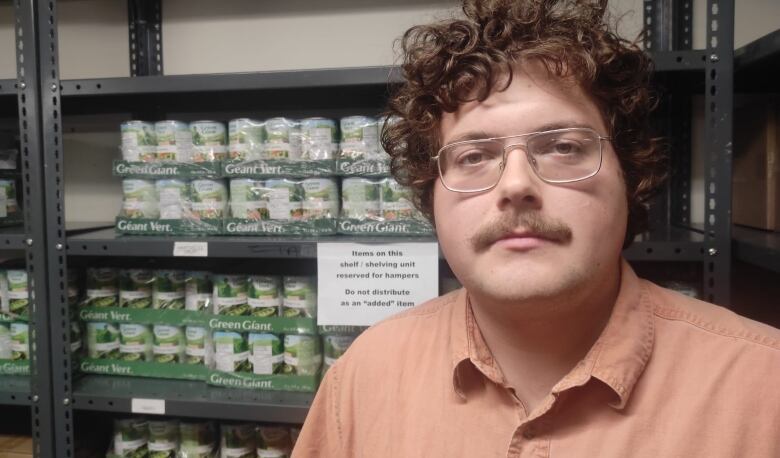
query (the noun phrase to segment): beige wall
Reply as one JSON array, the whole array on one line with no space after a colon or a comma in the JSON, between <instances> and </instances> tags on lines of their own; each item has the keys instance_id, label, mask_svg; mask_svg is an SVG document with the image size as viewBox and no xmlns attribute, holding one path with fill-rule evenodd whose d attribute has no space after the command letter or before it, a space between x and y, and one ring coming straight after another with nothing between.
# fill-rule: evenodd
<instances>
[{"instance_id":1,"label":"beige wall","mask_svg":"<svg viewBox=\"0 0 780 458\"><path fill-rule=\"evenodd\" d=\"M410 25L452 15L458 2L442 0L331 0L327 2L312 2L308 0L287 0L283 2L259 2L255 0L231 0L220 2L208 0L163 0L163 41L164 69L166 74L204 73L382 65L394 63L393 41ZM126 1L66 0L58 3L59 19L60 70L62 79L122 76L129 76L128 37ZM107 166L117 153L118 132L90 133L94 130L92 121L70 120L65 139L66 161L66 208L68 221L89 221L110 220L117 210L120 192L117 180L111 177ZM738 0L737 4L735 45L740 46L780 27L780 3L776 0ZM14 78L13 9L10 3L3 1L0 5L0 78ZM621 18L619 31L625 36L632 39L640 29L642 0L612 0L611 5L613 16ZM694 47L701 48L705 45L706 0L694 0ZM703 221L703 180L699 172L694 178L693 221ZM701 163L700 153L693 162Z\"/></svg>"}]
</instances>

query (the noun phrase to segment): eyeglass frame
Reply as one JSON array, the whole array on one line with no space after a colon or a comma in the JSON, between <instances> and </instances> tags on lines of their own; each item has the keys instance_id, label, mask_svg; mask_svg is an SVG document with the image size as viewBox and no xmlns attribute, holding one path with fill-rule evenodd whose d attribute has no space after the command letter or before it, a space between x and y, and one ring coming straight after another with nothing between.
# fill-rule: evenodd
<instances>
[{"instance_id":1,"label":"eyeglass frame","mask_svg":"<svg viewBox=\"0 0 780 458\"><path fill-rule=\"evenodd\" d=\"M435 156L431 157L431 161L436 161L439 174L439 178L443 186L449 191L461 193L472 193L489 191L496 187L500 181L506 168L507 158L509 151L520 148L524 151L526 158L535 174L538 178L544 182L552 184L559 184L572 183L587 180L599 173L603 163L603 140L612 141L611 137L602 136L599 132L589 127L571 127L543 131L539 131L516 135L466 140L455 142L445 145L440 148ZM539 136L539 135L560 132L570 132L572 131L588 131L596 135L599 141L599 164L595 171L591 174L581 178L570 180L549 180L541 176L536 168L531 161L527 148L528 140L523 143L514 143L502 146L502 160L499 166L500 171L495 183L488 187L467 191L450 188L446 183L444 179L440 160L441 154L445 149L460 145L469 144L477 144L485 142L491 142L516 138Z\"/></svg>"}]
</instances>

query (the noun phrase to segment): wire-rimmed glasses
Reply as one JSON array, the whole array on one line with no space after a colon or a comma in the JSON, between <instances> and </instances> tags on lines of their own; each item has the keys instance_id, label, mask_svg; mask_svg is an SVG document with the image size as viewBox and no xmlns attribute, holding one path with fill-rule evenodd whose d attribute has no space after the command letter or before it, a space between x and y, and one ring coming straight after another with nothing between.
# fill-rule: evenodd
<instances>
[{"instance_id":1,"label":"wire-rimmed glasses","mask_svg":"<svg viewBox=\"0 0 780 458\"><path fill-rule=\"evenodd\" d=\"M460 141L443 146L432 159L437 161L441 181L445 188L455 192L477 192L489 190L496 186L500 179L506 166L507 155L512 149L520 148L524 150L527 159L535 173L542 180L549 183L567 183L585 180L597 174L601 167L602 159L602 140L610 140L592 129L576 127L528 133L519 135Z\"/></svg>"}]
</instances>

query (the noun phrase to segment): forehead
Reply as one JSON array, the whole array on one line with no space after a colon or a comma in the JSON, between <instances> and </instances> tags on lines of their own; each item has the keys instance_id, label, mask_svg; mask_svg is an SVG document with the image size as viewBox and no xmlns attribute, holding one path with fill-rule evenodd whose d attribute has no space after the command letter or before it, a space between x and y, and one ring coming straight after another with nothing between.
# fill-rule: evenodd
<instances>
[{"instance_id":1,"label":"forehead","mask_svg":"<svg viewBox=\"0 0 780 458\"><path fill-rule=\"evenodd\" d=\"M527 64L514 69L511 84L503 91L492 91L485 101L472 101L461 105L456 112L443 114L440 128L442 144L447 144L465 137L493 137L519 134L563 127L590 127L603 135L608 135L601 113L594 101L573 80L554 77L540 64Z\"/></svg>"}]
</instances>

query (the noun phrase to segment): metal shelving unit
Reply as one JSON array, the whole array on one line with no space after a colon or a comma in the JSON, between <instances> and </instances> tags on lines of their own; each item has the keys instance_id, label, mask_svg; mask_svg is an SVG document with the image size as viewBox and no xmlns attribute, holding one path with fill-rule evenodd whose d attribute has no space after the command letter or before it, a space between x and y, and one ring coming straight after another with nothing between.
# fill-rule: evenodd
<instances>
[{"instance_id":1,"label":"metal shelving unit","mask_svg":"<svg viewBox=\"0 0 780 458\"><path fill-rule=\"evenodd\" d=\"M772 232L738 226L733 227L734 247L734 252L737 259L780 273L780 233Z\"/></svg>"},{"instance_id":2,"label":"metal shelving unit","mask_svg":"<svg viewBox=\"0 0 780 458\"><path fill-rule=\"evenodd\" d=\"M275 237L118 237L112 229L70 231L65 227L62 125L64 116L128 112L157 118L165 113L250 111L261 117L283 112L290 116L320 115L334 117L379 109L388 93L388 84L401 82L397 67L379 67L203 75L163 76L161 1L128 0L131 77L69 80L59 79L57 20L57 3L40 0L16 0L17 39L25 44L16 48L23 63L17 80L0 80L0 97L17 96L26 167L25 206L27 221L24 232L0 231L0 249L24 249L31 278L38 286L35 296L49 308L33 306L37 351L31 380L0 380L0 403L32 404L37 456L74 457L74 415L76 410L131 413L132 398L166 399L166 415L257 421L302 422L313 398L311 394L243 391L209 387L202 383L89 375L75 378L70 353L66 277L68 258L170 258L176 241L199 241L209 243L209 258L315 260L317 241L393 242L402 239L370 237L279 238ZM644 46L653 56L659 81L668 89L664 128L676 140L672 179L652 215L656 227L624 252L628 260L693 263L701 266L705 299L728 305L731 255L731 133L734 0L707 0L707 49L691 50L692 0L669 1L643 0L645 24L651 31ZM691 94L697 91L705 93L705 226L700 230L690 229L691 186L690 135ZM758 45L738 53L737 66L751 69L777 52L767 50L766 41L776 40L775 33ZM738 243L734 249L739 257L748 250Z\"/></svg>"},{"instance_id":3,"label":"metal shelving unit","mask_svg":"<svg viewBox=\"0 0 780 458\"><path fill-rule=\"evenodd\" d=\"M30 393L30 379L26 376L0 376L0 405L32 405L32 397Z\"/></svg>"}]
</instances>

